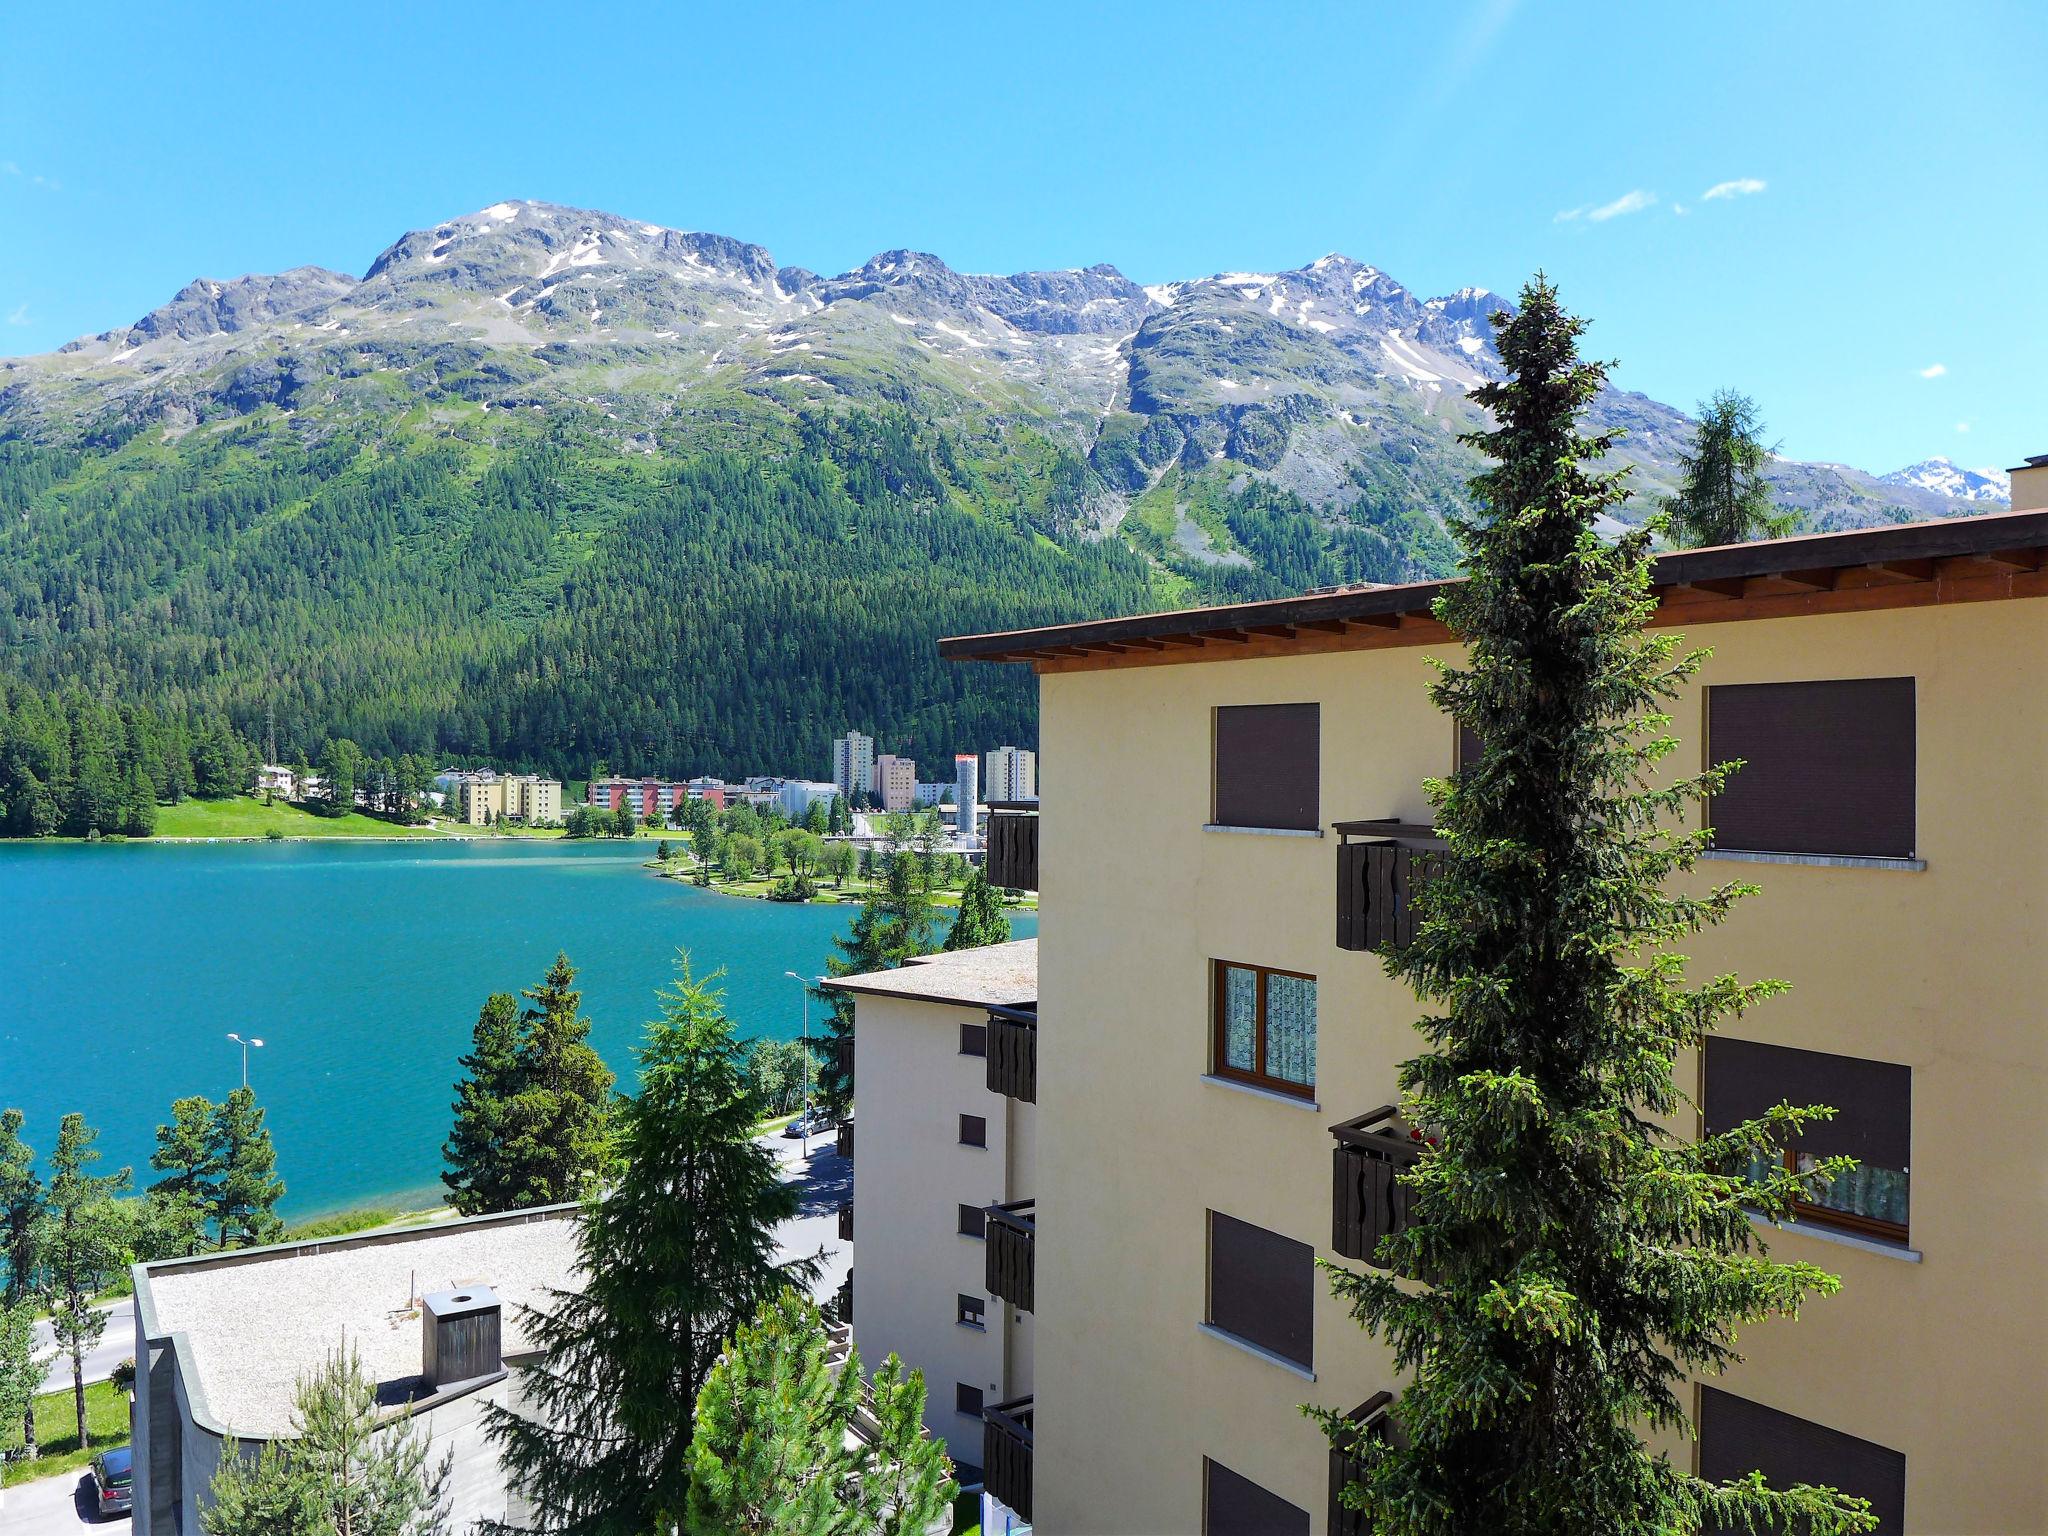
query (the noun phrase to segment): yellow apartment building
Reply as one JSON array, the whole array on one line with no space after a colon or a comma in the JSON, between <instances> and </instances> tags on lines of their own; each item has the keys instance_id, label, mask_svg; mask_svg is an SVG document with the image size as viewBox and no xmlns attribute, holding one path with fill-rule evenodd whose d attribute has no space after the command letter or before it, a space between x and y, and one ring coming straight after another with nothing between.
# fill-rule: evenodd
<instances>
[{"instance_id":1,"label":"yellow apartment building","mask_svg":"<svg viewBox=\"0 0 2048 1536\"><path fill-rule=\"evenodd\" d=\"M486 772L462 776L453 784L456 815L469 826L490 825L500 814L534 826L561 821L562 789L560 782L531 775L504 775Z\"/></svg>"},{"instance_id":2,"label":"yellow apartment building","mask_svg":"<svg viewBox=\"0 0 2048 1536\"><path fill-rule=\"evenodd\" d=\"M1052 1533L1348 1532L1326 1443L1299 1405L1362 1410L1399 1385L1387 1353L1336 1305L1314 1260L1360 1261L1402 1217L1396 1064L1421 1049L1414 996L1385 975L1375 947L1401 940L1411 886L1432 845L1423 780L1456 770L1458 734L1427 698L1431 659L1458 655L1425 583L948 640L942 650L961 662L1030 664L1041 679L1041 745L1064 765L1034 814L990 836L993 881L1041 889L1032 1188L1033 1355L1020 1464L1003 1471L1038 1527ZM1673 553L1657 562L1658 616L1713 656L1675 704L1675 773L1739 755L1748 764L1711 811L1719 845L1695 879L1755 878L1763 891L1691 948L1694 979L1728 971L1792 984L1679 1068L1710 1126L1783 1098L1838 1107L1792 1155L1857 1154L1865 1168L1768 1240L1775 1255L1822 1264L1843 1278L1840 1295L1744 1333L1745 1363L1694 1390L1703 1436L1671 1451L1707 1475L1829 1482L1872 1499L1887 1535L2048 1532L2048 759L2048 510Z\"/></svg>"}]
</instances>

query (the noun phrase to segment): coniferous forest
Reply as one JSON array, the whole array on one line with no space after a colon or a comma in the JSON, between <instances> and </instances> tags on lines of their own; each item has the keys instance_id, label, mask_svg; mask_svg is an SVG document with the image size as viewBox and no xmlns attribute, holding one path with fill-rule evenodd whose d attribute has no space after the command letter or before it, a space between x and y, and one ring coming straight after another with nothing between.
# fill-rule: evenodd
<instances>
[{"instance_id":1,"label":"coniferous forest","mask_svg":"<svg viewBox=\"0 0 2048 1536\"><path fill-rule=\"evenodd\" d=\"M0 803L10 832L143 830L149 799L208 792L201 761L275 740L278 758L319 760L328 740L348 738L368 756L463 756L576 777L597 761L623 772L821 774L829 735L857 726L916 756L1035 739L1035 691L1028 675L942 663L933 644L940 635L1142 609L1155 600L1144 559L1124 545L1046 533L1052 518L978 484L943 435L903 413L853 413L772 438L744 432L728 447L636 451L554 417L479 440L393 427L308 441L266 415L165 443L126 424L72 448L0 441L0 670L14 682L0 719Z\"/></svg>"}]
</instances>

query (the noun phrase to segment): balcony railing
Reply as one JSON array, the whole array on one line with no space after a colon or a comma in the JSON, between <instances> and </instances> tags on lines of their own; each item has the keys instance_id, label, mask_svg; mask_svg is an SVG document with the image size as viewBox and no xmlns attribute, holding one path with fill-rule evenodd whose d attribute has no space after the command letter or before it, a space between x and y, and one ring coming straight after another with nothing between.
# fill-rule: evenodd
<instances>
[{"instance_id":1,"label":"balcony railing","mask_svg":"<svg viewBox=\"0 0 2048 1536\"><path fill-rule=\"evenodd\" d=\"M1028 1523L1032 1519L1033 1397L1025 1396L984 1408L983 1469L985 1490Z\"/></svg>"},{"instance_id":2,"label":"balcony railing","mask_svg":"<svg viewBox=\"0 0 2048 1536\"><path fill-rule=\"evenodd\" d=\"M1333 1150L1333 1248L1341 1255L1385 1268L1391 1267L1376 1255L1380 1240L1406 1228L1413 1195L1397 1177L1420 1159L1421 1148L1412 1138L1391 1129L1396 1107L1386 1105L1331 1128L1337 1143Z\"/></svg>"},{"instance_id":3,"label":"balcony railing","mask_svg":"<svg viewBox=\"0 0 2048 1536\"><path fill-rule=\"evenodd\" d=\"M1329 1506L1328 1529L1330 1536L1373 1536L1365 1521L1364 1512L1344 1506L1341 1492L1348 1484L1362 1480L1364 1470L1362 1459L1346 1448L1333 1444L1329 1454ZM1346 1415L1348 1433L1353 1441L1391 1438L1392 1422L1389 1411L1393 1402L1393 1393L1379 1392Z\"/></svg>"},{"instance_id":4,"label":"balcony railing","mask_svg":"<svg viewBox=\"0 0 2048 1536\"><path fill-rule=\"evenodd\" d=\"M986 1082L990 1091L1026 1102L1036 1103L1037 1016L1035 1008L991 1007L988 1028L986 1068Z\"/></svg>"},{"instance_id":5,"label":"balcony railing","mask_svg":"<svg viewBox=\"0 0 2048 1536\"><path fill-rule=\"evenodd\" d=\"M1035 1200L1020 1200L986 1207L985 1287L993 1296L1006 1300L1026 1312L1035 1310Z\"/></svg>"},{"instance_id":6,"label":"balcony railing","mask_svg":"<svg viewBox=\"0 0 2048 1536\"><path fill-rule=\"evenodd\" d=\"M839 1155L850 1160L854 1157L854 1120L849 1117L840 1122L837 1128L836 1150Z\"/></svg>"},{"instance_id":7,"label":"balcony railing","mask_svg":"<svg viewBox=\"0 0 2048 1536\"><path fill-rule=\"evenodd\" d=\"M1000 888L1036 891L1039 885L1038 854L1038 806L1036 801L1020 802L990 802L988 809L985 872L990 883Z\"/></svg>"},{"instance_id":8,"label":"balcony railing","mask_svg":"<svg viewBox=\"0 0 2048 1536\"><path fill-rule=\"evenodd\" d=\"M1422 884L1442 870L1444 842L1431 829L1390 821L1358 821L1335 823L1341 839L1338 851L1337 946L1352 951L1382 951L1411 943L1416 932L1415 896Z\"/></svg>"},{"instance_id":9,"label":"balcony railing","mask_svg":"<svg viewBox=\"0 0 2048 1536\"><path fill-rule=\"evenodd\" d=\"M851 1242L854 1237L854 1208L851 1202L840 1205L837 1214L838 1236L840 1241Z\"/></svg>"}]
</instances>

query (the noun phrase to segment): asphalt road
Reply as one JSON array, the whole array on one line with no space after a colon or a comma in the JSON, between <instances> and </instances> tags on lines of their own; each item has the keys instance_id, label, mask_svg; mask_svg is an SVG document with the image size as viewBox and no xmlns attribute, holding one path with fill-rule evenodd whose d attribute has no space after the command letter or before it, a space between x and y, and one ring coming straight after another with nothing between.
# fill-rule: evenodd
<instances>
[{"instance_id":1,"label":"asphalt road","mask_svg":"<svg viewBox=\"0 0 2048 1536\"><path fill-rule=\"evenodd\" d=\"M99 1344L84 1356L84 1379L87 1384L109 1379L116 1364L133 1356L135 1334L133 1298L121 1298L107 1307L108 1322ZM72 1386L71 1362L66 1354L58 1353L51 1363L45 1378L44 1392L61 1390ZM35 1323L35 1347L39 1353L55 1351L56 1346L51 1324L47 1319Z\"/></svg>"},{"instance_id":2,"label":"asphalt road","mask_svg":"<svg viewBox=\"0 0 2048 1536\"><path fill-rule=\"evenodd\" d=\"M837 1156L831 1135L811 1139L811 1156L806 1164L799 1141L770 1137L787 1176L802 1183L802 1208L777 1234L782 1259L820 1257L821 1270L811 1290L821 1302L836 1292L852 1262L852 1250L837 1238L837 1209L852 1196L852 1163ZM89 1473L79 1472L9 1488L0 1497L0 1536L65 1536L95 1522ZM435 1452L453 1450L456 1463L452 1489L457 1532L481 1515L502 1515L505 1498L493 1455L472 1423L448 1417ZM101 1347L88 1356L87 1380L105 1379L115 1364L133 1353L133 1300L125 1299L113 1305ZM68 1360L52 1377L52 1390L70 1385ZM38 1324L39 1340L46 1340L47 1324Z\"/></svg>"}]
</instances>

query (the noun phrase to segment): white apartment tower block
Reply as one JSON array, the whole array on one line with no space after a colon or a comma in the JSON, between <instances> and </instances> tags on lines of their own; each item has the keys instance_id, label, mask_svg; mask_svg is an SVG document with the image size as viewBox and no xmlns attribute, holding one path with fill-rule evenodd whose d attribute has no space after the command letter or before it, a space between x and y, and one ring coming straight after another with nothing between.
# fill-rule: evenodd
<instances>
[{"instance_id":1,"label":"white apartment tower block","mask_svg":"<svg viewBox=\"0 0 2048 1536\"><path fill-rule=\"evenodd\" d=\"M1027 749L1003 746L986 753L982 778L982 791L989 803L1034 800L1037 796L1035 753Z\"/></svg>"},{"instance_id":2,"label":"white apartment tower block","mask_svg":"<svg viewBox=\"0 0 2048 1536\"><path fill-rule=\"evenodd\" d=\"M833 782L841 794L850 798L854 793L873 793L875 788L875 756L873 739L857 731L850 731L846 736L836 739L833 745Z\"/></svg>"}]
</instances>

